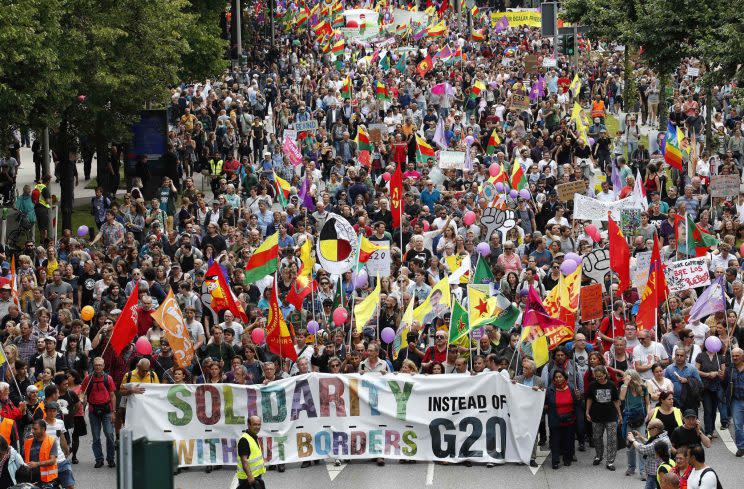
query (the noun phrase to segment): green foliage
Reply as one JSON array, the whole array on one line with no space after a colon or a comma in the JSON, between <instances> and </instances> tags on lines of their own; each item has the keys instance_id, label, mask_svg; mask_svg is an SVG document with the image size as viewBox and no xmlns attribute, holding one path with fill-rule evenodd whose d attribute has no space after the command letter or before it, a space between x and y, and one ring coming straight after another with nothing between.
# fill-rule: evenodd
<instances>
[{"instance_id":1,"label":"green foliage","mask_svg":"<svg viewBox=\"0 0 744 489\"><path fill-rule=\"evenodd\" d=\"M190 15L189 26L182 32L189 45L189 52L183 56L180 75L182 80L202 80L220 75L228 67L228 61L223 57L228 45L228 41L221 38L220 18L224 8L224 3L206 0L191 0L185 11Z\"/></svg>"}]
</instances>

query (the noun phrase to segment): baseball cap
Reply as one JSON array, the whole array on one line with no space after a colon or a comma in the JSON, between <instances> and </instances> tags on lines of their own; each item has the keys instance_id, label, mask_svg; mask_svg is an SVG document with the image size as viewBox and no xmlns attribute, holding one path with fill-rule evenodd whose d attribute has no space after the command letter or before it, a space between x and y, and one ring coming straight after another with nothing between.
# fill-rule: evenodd
<instances>
[{"instance_id":1,"label":"baseball cap","mask_svg":"<svg viewBox=\"0 0 744 489\"><path fill-rule=\"evenodd\" d=\"M50 341L56 344L57 340L52 336L48 335L44 337L44 341Z\"/></svg>"},{"instance_id":2,"label":"baseball cap","mask_svg":"<svg viewBox=\"0 0 744 489\"><path fill-rule=\"evenodd\" d=\"M688 409L684 411L684 417L693 417L698 418L697 411L692 409Z\"/></svg>"},{"instance_id":3,"label":"baseball cap","mask_svg":"<svg viewBox=\"0 0 744 489\"><path fill-rule=\"evenodd\" d=\"M45 402L45 407L47 410L52 409L59 410L59 405L57 401L49 401Z\"/></svg>"}]
</instances>

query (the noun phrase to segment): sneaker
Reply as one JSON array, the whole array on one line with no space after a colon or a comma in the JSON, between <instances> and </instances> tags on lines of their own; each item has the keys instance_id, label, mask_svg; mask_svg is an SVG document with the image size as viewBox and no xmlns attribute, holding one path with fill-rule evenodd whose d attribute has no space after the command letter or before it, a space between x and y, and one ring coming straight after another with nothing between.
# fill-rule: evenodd
<instances>
[{"instance_id":1,"label":"sneaker","mask_svg":"<svg viewBox=\"0 0 744 489\"><path fill-rule=\"evenodd\" d=\"M340 459L336 459L335 461L334 459L334 466L338 467L341 466L341 461Z\"/></svg>"},{"instance_id":2,"label":"sneaker","mask_svg":"<svg viewBox=\"0 0 744 489\"><path fill-rule=\"evenodd\" d=\"M739 448L736 453L735 455L736 457L740 457L744 456L744 448Z\"/></svg>"},{"instance_id":3,"label":"sneaker","mask_svg":"<svg viewBox=\"0 0 744 489\"><path fill-rule=\"evenodd\" d=\"M728 422L722 422L721 425L721 429L726 430L730 427L729 426Z\"/></svg>"},{"instance_id":4,"label":"sneaker","mask_svg":"<svg viewBox=\"0 0 744 489\"><path fill-rule=\"evenodd\" d=\"M535 468L539 467L539 466L536 461L537 460L531 460L529 464L531 468L532 467Z\"/></svg>"},{"instance_id":5,"label":"sneaker","mask_svg":"<svg viewBox=\"0 0 744 489\"><path fill-rule=\"evenodd\" d=\"M493 462L488 462L486 465L487 468L491 468L495 466L497 464L491 463Z\"/></svg>"},{"instance_id":6,"label":"sneaker","mask_svg":"<svg viewBox=\"0 0 744 489\"><path fill-rule=\"evenodd\" d=\"M601 463L602 459L600 458L595 458L592 463L594 466L598 466Z\"/></svg>"},{"instance_id":7,"label":"sneaker","mask_svg":"<svg viewBox=\"0 0 744 489\"><path fill-rule=\"evenodd\" d=\"M115 468L117 466L115 461L112 461L108 463L108 467L111 468Z\"/></svg>"},{"instance_id":8,"label":"sneaker","mask_svg":"<svg viewBox=\"0 0 744 489\"><path fill-rule=\"evenodd\" d=\"M71 460L71 463L74 464L79 464L79 459L78 461L77 457L73 456Z\"/></svg>"},{"instance_id":9,"label":"sneaker","mask_svg":"<svg viewBox=\"0 0 744 489\"><path fill-rule=\"evenodd\" d=\"M565 460L564 462L564 466L569 467L571 466L572 462L571 460Z\"/></svg>"},{"instance_id":10,"label":"sneaker","mask_svg":"<svg viewBox=\"0 0 744 489\"><path fill-rule=\"evenodd\" d=\"M278 464L277 467L277 471L280 473L284 473L285 471L285 464Z\"/></svg>"},{"instance_id":11,"label":"sneaker","mask_svg":"<svg viewBox=\"0 0 744 489\"><path fill-rule=\"evenodd\" d=\"M614 465L615 464L609 463L606 466L607 469L611 471L615 471L616 469Z\"/></svg>"},{"instance_id":12,"label":"sneaker","mask_svg":"<svg viewBox=\"0 0 744 489\"><path fill-rule=\"evenodd\" d=\"M552 463L552 467L555 471L556 470L560 467L560 464L554 463L553 465Z\"/></svg>"},{"instance_id":13,"label":"sneaker","mask_svg":"<svg viewBox=\"0 0 744 489\"><path fill-rule=\"evenodd\" d=\"M583 442L578 444L578 451L583 452L586 450L585 445Z\"/></svg>"},{"instance_id":14,"label":"sneaker","mask_svg":"<svg viewBox=\"0 0 744 489\"><path fill-rule=\"evenodd\" d=\"M378 458L377 461L377 465L380 466L384 466L385 464L385 460L382 458Z\"/></svg>"}]
</instances>

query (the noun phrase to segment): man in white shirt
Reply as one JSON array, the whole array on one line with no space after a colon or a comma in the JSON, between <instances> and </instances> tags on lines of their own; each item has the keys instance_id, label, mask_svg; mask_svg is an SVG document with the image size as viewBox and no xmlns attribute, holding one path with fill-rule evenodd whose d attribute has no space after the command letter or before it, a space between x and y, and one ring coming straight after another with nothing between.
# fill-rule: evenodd
<instances>
[{"instance_id":1,"label":"man in white shirt","mask_svg":"<svg viewBox=\"0 0 744 489\"><path fill-rule=\"evenodd\" d=\"M667 352L661 344L651 339L651 332L647 330L642 330L637 333L640 344L633 349L634 366L644 381L653 378L652 367L654 364L658 363L664 366L668 365L669 359Z\"/></svg>"},{"instance_id":2,"label":"man in white shirt","mask_svg":"<svg viewBox=\"0 0 744 489\"><path fill-rule=\"evenodd\" d=\"M700 445L694 445L688 449L689 463L693 469L690 473L687 479L687 489L717 489L718 485L718 477L714 470L705 464L705 453L704 448Z\"/></svg>"},{"instance_id":3,"label":"man in white shirt","mask_svg":"<svg viewBox=\"0 0 744 489\"><path fill-rule=\"evenodd\" d=\"M601 185L602 190L596 196L597 200L608 203L613 202L618 199L616 199L615 192L609 190L609 182L605 180Z\"/></svg>"},{"instance_id":4,"label":"man in white shirt","mask_svg":"<svg viewBox=\"0 0 744 489\"><path fill-rule=\"evenodd\" d=\"M234 321L234 315L230 310L224 312L224 321L220 325L224 331L228 328L232 329L234 333L233 344L235 346L239 346L241 343L241 336L244 329L242 325L238 322Z\"/></svg>"}]
</instances>

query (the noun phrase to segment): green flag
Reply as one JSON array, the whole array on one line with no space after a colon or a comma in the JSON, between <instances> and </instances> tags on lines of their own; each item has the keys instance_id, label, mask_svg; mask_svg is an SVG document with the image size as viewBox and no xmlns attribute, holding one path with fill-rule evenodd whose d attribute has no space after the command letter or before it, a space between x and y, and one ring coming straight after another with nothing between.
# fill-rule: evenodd
<instances>
[{"instance_id":1,"label":"green flag","mask_svg":"<svg viewBox=\"0 0 744 489\"><path fill-rule=\"evenodd\" d=\"M449 344L457 344L461 342L462 338L467 338L470 330L468 315L467 311L457 302L453 301L453 305L450 324L449 327Z\"/></svg>"},{"instance_id":2,"label":"green flag","mask_svg":"<svg viewBox=\"0 0 744 489\"><path fill-rule=\"evenodd\" d=\"M402 73L405 72L406 64L406 56L404 52L400 57L395 66L398 71Z\"/></svg>"},{"instance_id":3,"label":"green flag","mask_svg":"<svg viewBox=\"0 0 744 489\"><path fill-rule=\"evenodd\" d=\"M389 53L386 53L384 57L379 61L379 66L381 70L388 71L390 68L390 57Z\"/></svg>"},{"instance_id":4,"label":"green flag","mask_svg":"<svg viewBox=\"0 0 744 489\"><path fill-rule=\"evenodd\" d=\"M476 269L473 276L473 284L487 284L493 282L495 278L493 273L485 259L482 257L480 257L477 262Z\"/></svg>"},{"instance_id":5,"label":"green flag","mask_svg":"<svg viewBox=\"0 0 744 489\"><path fill-rule=\"evenodd\" d=\"M687 237L687 256L705 256L710 248L719 244L720 240L716 236L702 228L694 221L690 214L687 214L687 227L686 231Z\"/></svg>"}]
</instances>

